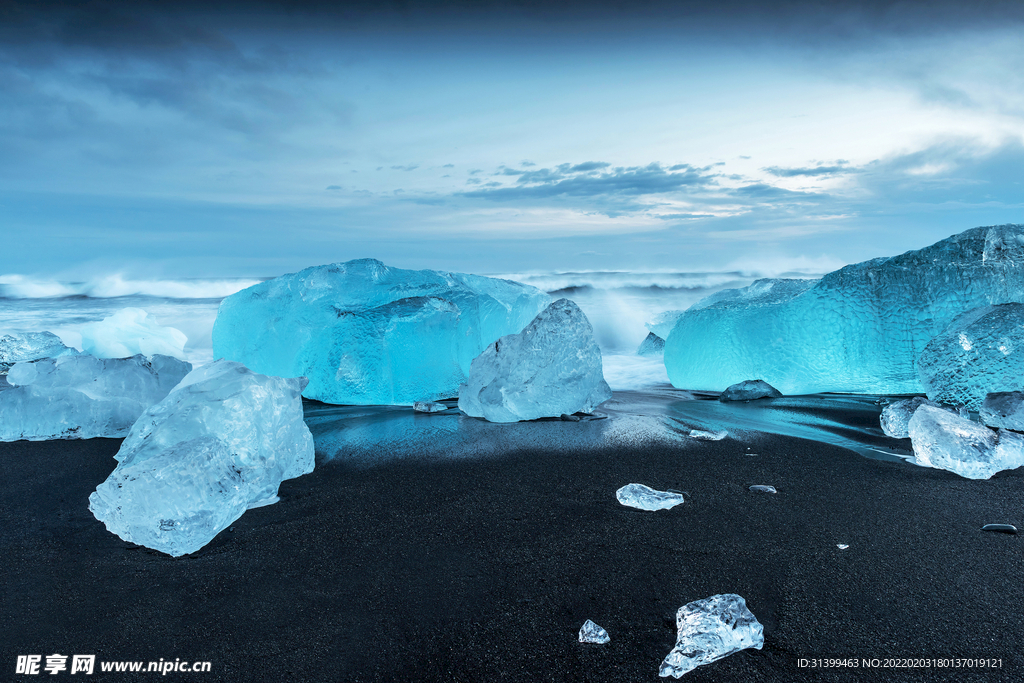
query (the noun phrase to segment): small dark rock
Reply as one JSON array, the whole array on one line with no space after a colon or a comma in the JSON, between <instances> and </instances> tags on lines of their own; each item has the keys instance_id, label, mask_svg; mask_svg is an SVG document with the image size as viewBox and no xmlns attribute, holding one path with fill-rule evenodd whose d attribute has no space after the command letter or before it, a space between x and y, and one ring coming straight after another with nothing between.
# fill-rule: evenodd
<instances>
[{"instance_id":1,"label":"small dark rock","mask_svg":"<svg viewBox=\"0 0 1024 683\"><path fill-rule=\"evenodd\" d=\"M982 527L982 531L990 531L1011 534L1017 534L1017 530L1015 526L1007 524L987 524Z\"/></svg>"}]
</instances>

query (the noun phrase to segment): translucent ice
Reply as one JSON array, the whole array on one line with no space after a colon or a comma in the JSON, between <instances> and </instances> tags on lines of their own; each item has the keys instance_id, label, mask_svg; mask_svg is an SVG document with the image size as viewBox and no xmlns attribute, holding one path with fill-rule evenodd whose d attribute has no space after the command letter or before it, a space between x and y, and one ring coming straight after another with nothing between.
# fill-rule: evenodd
<instances>
[{"instance_id":1,"label":"translucent ice","mask_svg":"<svg viewBox=\"0 0 1024 683\"><path fill-rule=\"evenodd\" d=\"M447 410L449 406L444 404L430 401L416 401L413 405L414 411L425 413L435 413Z\"/></svg>"},{"instance_id":2,"label":"translucent ice","mask_svg":"<svg viewBox=\"0 0 1024 683\"><path fill-rule=\"evenodd\" d=\"M764 398L778 398L782 397L782 393L766 382L759 379L757 380L747 380L732 385L726 388L720 395L719 400L724 402L733 401L746 401Z\"/></svg>"},{"instance_id":3,"label":"translucent ice","mask_svg":"<svg viewBox=\"0 0 1024 683\"><path fill-rule=\"evenodd\" d=\"M665 343L663 339L652 332L649 332L648 336L644 339L638 348L636 354L640 356L658 356L663 355Z\"/></svg>"},{"instance_id":4,"label":"translucent ice","mask_svg":"<svg viewBox=\"0 0 1024 683\"><path fill-rule=\"evenodd\" d=\"M469 372L471 361L500 336L518 332L552 301L549 296L535 288L509 281L464 274L391 268L376 260L366 259L315 267L260 283L224 299L213 328L213 355L238 361L257 372L281 376L307 376L310 382L303 395L326 402L341 404L411 404L416 401L454 397Z\"/></svg>"},{"instance_id":5,"label":"translucent ice","mask_svg":"<svg viewBox=\"0 0 1024 683\"><path fill-rule=\"evenodd\" d=\"M683 315L684 311L678 310L671 310L660 313L650 322L645 325L650 332L663 340L667 339L675 325L679 317Z\"/></svg>"},{"instance_id":6,"label":"translucent ice","mask_svg":"<svg viewBox=\"0 0 1024 683\"><path fill-rule=\"evenodd\" d=\"M184 346L187 341L186 335L174 328L161 326L142 309L134 308L125 308L99 321L81 326L82 347L84 352L102 358L123 358L139 354L150 356L157 354L185 359Z\"/></svg>"},{"instance_id":7,"label":"translucent ice","mask_svg":"<svg viewBox=\"0 0 1024 683\"><path fill-rule=\"evenodd\" d=\"M16 388L0 391L0 441L20 440L79 439L99 437L124 437L132 425L147 408L161 400L191 369L191 364L158 354L149 359L141 355L120 359L99 359L89 355L75 355L14 364L6 380Z\"/></svg>"},{"instance_id":8,"label":"translucent ice","mask_svg":"<svg viewBox=\"0 0 1024 683\"><path fill-rule=\"evenodd\" d=\"M944 403L963 405L978 410L987 393L1013 391L1024 389L1024 304L1009 303L976 308L956 317L943 332L934 337L924 348L918 360L918 373L929 398Z\"/></svg>"},{"instance_id":9,"label":"translucent ice","mask_svg":"<svg viewBox=\"0 0 1024 683\"><path fill-rule=\"evenodd\" d=\"M6 335L0 338L0 374L5 374L14 363L79 354L78 350L66 346L56 334L45 331Z\"/></svg>"},{"instance_id":10,"label":"translucent ice","mask_svg":"<svg viewBox=\"0 0 1024 683\"><path fill-rule=\"evenodd\" d=\"M1017 468L1024 464L1024 435L1004 430L995 431L944 409L922 404L915 412L909 423L909 431L917 464L947 470L969 479L987 479L999 471Z\"/></svg>"},{"instance_id":11,"label":"translucent ice","mask_svg":"<svg viewBox=\"0 0 1024 683\"><path fill-rule=\"evenodd\" d=\"M732 594L722 594L692 602L680 608L677 614L677 641L675 647L664 660L658 674L663 677L671 676L678 678L699 666L716 661L741 650L749 648L761 649L763 645L763 627L749 610L742 596Z\"/></svg>"},{"instance_id":12,"label":"translucent ice","mask_svg":"<svg viewBox=\"0 0 1024 683\"><path fill-rule=\"evenodd\" d=\"M579 642L586 643L604 644L610 642L610 638L606 630L589 619L583 625L579 632Z\"/></svg>"},{"instance_id":13,"label":"translucent ice","mask_svg":"<svg viewBox=\"0 0 1024 683\"><path fill-rule=\"evenodd\" d=\"M301 393L306 379L270 377L251 372L239 363L220 360L192 371L159 403L151 407L136 421L117 454L118 466L90 497L90 510L112 532L126 540L176 556L197 551L250 508L276 501L280 482L311 472L314 467L313 439L303 420Z\"/></svg>"},{"instance_id":14,"label":"translucent ice","mask_svg":"<svg viewBox=\"0 0 1024 683\"><path fill-rule=\"evenodd\" d=\"M658 491L642 484L632 483L617 490L616 497L620 504L644 510L654 510L669 509L684 502L683 496L679 493Z\"/></svg>"},{"instance_id":15,"label":"translucent ice","mask_svg":"<svg viewBox=\"0 0 1024 683\"><path fill-rule=\"evenodd\" d=\"M750 492L769 493L773 494L778 493L774 486L766 485L754 485L749 487Z\"/></svg>"},{"instance_id":16,"label":"translucent ice","mask_svg":"<svg viewBox=\"0 0 1024 683\"><path fill-rule=\"evenodd\" d=\"M909 438L909 422L915 411L922 405L928 405L939 408L939 404L920 396L896 401L884 407L880 417L880 423L883 433L894 438Z\"/></svg>"},{"instance_id":17,"label":"translucent ice","mask_svg":"<svg viewBox=\"0 0 1024 683\"><path fill-rule=\"evenodd\" d=\"M665 361L670 381L679 388L716 391L750 377L760 377L787 395L823 392L920 393L922 389L915 364L926 344L958 315L979 306L1024 300L1024 225L974 228L919 250L847 266L816 281L783 280L759 281L744 289L719 292L693 306L680 317L666 341Z\"/></svg>"},{"instance_id":18,"label":"translucent ice","mask_svg":"<svg viewBox=\"0 0 1024 683\"><path fill-rule=\"evenodd\" d=\"M546 308L518 334L504 336L489 346L473 361L466 383L459 388L459 408L468 415L484 418L492 422L512 422L590 411L611 396L611 391L603 377L601 353L593 336L593 329L583 312L572 301L559 299Z\"/></svg>"},{"instance_id":19,"label":"translucent ice","mask_svg":"<svg viewBox=\"0 0 1024 683\"><path fill-rule=\"evenodd\" d=\"M1010 392L995 392L987 394L979 412L981 421L989 427L1008 429L1018 431L1024 431L1024 392L1014 391Z\"/></svg>"}]
</instances>

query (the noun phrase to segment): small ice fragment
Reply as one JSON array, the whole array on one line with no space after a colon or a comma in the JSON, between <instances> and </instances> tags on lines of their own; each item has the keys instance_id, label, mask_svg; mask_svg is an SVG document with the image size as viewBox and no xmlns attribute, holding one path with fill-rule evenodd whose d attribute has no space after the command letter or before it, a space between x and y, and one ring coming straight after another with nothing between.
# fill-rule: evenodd
<instances>
[{"instance_id":1,"label":"small ice fragment","mask_svg":"<svg viewBox=\"0 0 1024 683\"><path fill-rule=\"evenodd\" d=\"M440 403L429 401L418 401L413 403L414 412L433 413L444 411L448 409L448 406Z\"/></svg>"},{"instance_id":2,"label":"small ice fragment","mask_svg":"<svg viewBox=\"0 0 1024 683\"><path fill-rule=\"evenodd\" d=\"M565 414L561 414L560 419L564 421L577 422L581 421L581 417L575 415Z\"/></svg>"},{"instance_id":3,"label":"small ice fragment","mask_svg":"<svg viewBox=\"0 0 1024 683\"><path fill-rule=\"evenodd\" d=\"M779 398L784 395L765 381L759 379L757 380L748 380L734 384L726 388L719 397L719 400L723 402L736 401L746 401L764 398Z\"/></svg>"},{"instance_id":4,"label":"small ice fragment","mask_svg":"<svg viewBox=\"0 0 1024 683\"><path fill-rule=\"evenodd\" d=\"M677 641L675 647L664 660L658 673L662 677L672 676L678 678L699 666L713 662L746 648L762 649L763 643L763 627L749 610L742 596L731 594L722 594L689 603L678 610L677 617Z\"/></svg>"},{"instance_id":5,"label":"small ice fragment","mask_svg":"<svg viewBox=\"0 0 1024 683\"><path fill-rule=\"evenodd\" d=\"M589 643L604 644L610 642L610 638L606 630L589 619L583 625L579 632L579 642L584 643Z\"/></svg>"},{"instance_id":6,"label":"small ice fragment","mask_svg":"<svg viewBox=\"0 0 1024 683\"><path fill-rule=\"evenodd\" d=\"M623 505L645 510L652 510L669 509L684 502L683 495L676 493L658 491L641 484L633 483L619 489L616 493L617 500Z\"/></svg>"},{"instance_id":7,"label":"small ice fragment","mask_svg":"<svg viewBox=\"0 0 1024 683\"><path fill-rule=\"evenodd\" d=\"M994 431L983 425L964 419L953 413L923 404L915 412L909 423L909 430L912 441L916 464L949 470L963 477L973 479L987 479L997 472L1008 469L1013 469L1024 465L1024 435L1005 430Z\"/></svg>"},{"instance_id":8,"label":"small ice fragment","mask_svg":"<svg viewBox=\"0 0 1024 683\"><path fill-rule=\"evenodd\" d=\"M66 346L57 335L47 331L5 335L0 338L0 374L5 374L14 363L78 354L78 350Z\"/></svg>"},{"instance_id":9,"label":"small ice fragment","mask_svg":"<svg viewBox=\"0 0 1024 683\"><path fill-rule=\"evenodd\" d=\"M774 486L766 485L754 485L749 487L749 490L753 492L758 492L775 494L777 491Z\"/></svg>"},{"instance_id":10,"label":"small ice fragment","mask_svg":"<svg viewBox=\"0 0 1024 683\"><path fill-rule=\"evenodd\" d=\"M845 550L849 548L850 547L848 544L844 544L840 543L841 544L837 544L837 548L841 550Z\"/></svg>"},{"instance_id":11,"label":"small ice fragment","mask_svg":"<svg viewBox=\"0 0 1024 683\"><path fill-rule=\"evenodd\" d=\"M708 431L693 429L692 428L688 436L701 440L717 441L723 439L728 436L728 432L724 430L720 431Z\"/></svg>"},{"instance_id":12,"label":"small ice fragment","mask_svg":"<svg viewBox=\"0 0 1024 683\"><path fill-rule=\"evenodd\" d=\"M1016 534L1017 530L1015 526L1007 524L987 524L982 527L982 530L987 531L999 532L1009 534Z\"/></svg>"},{"instance_id":13,"label":"small ice fragment","mask_svg":"<svg viewBox=\"0 0 1024 683\"><path fill-rule=\"evenodd\" d=\"M641 356L662 356L664 352L665 341L653 332L650 332L636 351L636 355Z\"/></svg>"}]
</instances>

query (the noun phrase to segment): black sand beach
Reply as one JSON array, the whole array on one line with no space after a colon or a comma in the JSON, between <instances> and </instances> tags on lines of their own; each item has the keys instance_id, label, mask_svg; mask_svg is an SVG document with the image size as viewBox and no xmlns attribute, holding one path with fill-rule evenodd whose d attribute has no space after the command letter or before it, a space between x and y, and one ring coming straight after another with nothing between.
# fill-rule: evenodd
<instances>
[{"instance_id":1,"label":"black sand beach","mask_svg":"<svg viewBox=\"0 0 1024 683\"><path fill-rule=\"evenodd\" d=\"M0 541L3 580L0 604L4 680L34 680L14 673L18 655L95 654L98 661L209 660L210 673L94 673L94 680L301 681L658 681L658 666L675 642L675 612L682 604L718 593L740 593L764 627L764 649L744 651L685 675L686 681L1024 680L1024 537L979 531L984 523L1024 524L1024 471L1004 472L987 481L968 481L951 473L865 458L836 446L767 434L742 442L734 440L595 450L515 450L480 460L444 461L431 452L358 468L340 459L318 465L315 473L282 484L280 504L251 510L200 552L177 559L123 542L91 516L87 497L114 467L118 440L0 443L4 475ZM620 506L614 491L629 482L688 492L685 504L669 511L645 512ZM999 660L1002 668L981 671L958 668L880 668L910 658L982 658ZM612 643L602 646L577 643L577 631L588 618L608 629ZM800 659L855 658L859 668L801 668ZM750 493L753 484L775 485L778 495ZM878 659L878 669L866 669L864 659ZM553 428L570 430L579 423L557 423Z\"/></svg>"}]
</instances>

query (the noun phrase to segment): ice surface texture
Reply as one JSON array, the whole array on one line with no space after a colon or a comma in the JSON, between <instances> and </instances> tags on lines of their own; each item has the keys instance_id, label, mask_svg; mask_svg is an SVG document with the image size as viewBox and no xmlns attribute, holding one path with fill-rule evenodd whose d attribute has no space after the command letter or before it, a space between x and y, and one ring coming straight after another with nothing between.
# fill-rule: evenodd
<instances>
[{"instance_id":1,"label":"ice surface texture","mask_svg":"<svg viewBox=\"0 0 1024 683\"><path fill-rule=\"evenodd\" d=\"M909 423L915 411L922 405L929 405L935 407L941 407L936 403L924 397L913 397L913 398L895 401L884 407L881 413L880 422L883 433L890 437L897 438L909 438Z\"/></svg>"},{"instance_id":2,"label":"ice surface texture","mask_svg":"<svg viewBox=\"0 0 1024 683\"><path fill-rule=\"evenodd\" d=\"M518 283L472 275L391 268L376 260L365 259L310 268L261 283L227 297L221 304L213 329L213 356L239 361L256 372L280 376L306 376L310 381L303 395L328 403L412 405L416 401L454 397L469 372L471 361L500 336L521 331L552 299L540 290Z\"/></svg>"},{"instance_id":3,"label":"ice surface texture","mask_svg":"<svg viewBox=\"0 0 1024 683\"><path fill-rule=\"evenodd\" d=\"M677 614L677 641L675 647L664 660L659 671L660 676L678 678L699 666L710 663L747 648L761 649L763 645L763 627L749 610L742 596L732 594L722 594L692 602L680 608Z\"/></svg>"},{"instance_id":4,"label":"ice surface texture","mask_svg":"<svg viewBox=\"0 0 1024 683\"><path fill-rule=\"evenodd\" d=\"M141 355L120 359L99 359L89 355L75 355L14 364L6 380L16 388L0 391L0 441L20 440L79 439L99 437L122 437L145 410L162 399L191 369L191 364L158 354L148 359Z\"/></svg>"},{"instance_id":5,"label":"ice surface texture","mask_svg":"<svg viewBox=\"0 0 1024 683\"><path fill-rule=\"evenodd\" d=\"M18 362L24 362L48 358L54 358L69 355L78 355L78 350L65 346L58 336L48 331L0 336L0 374L5 374L11 366Z\"/></svg>"},{"instance_id":6,"label":"ice surface texture","mask_svg":"<svg viewBox=\"0 0 1024 683\"><path fill-rule=\"evenodd\" d=\"M610 638L606 630L589 619L583 625L579 632L579 642L587 643L604 644L610 642Z\"/></svg>"},{"instance_id":7,"label":"ice surface texture","mask_svg":"<svg viewBox=\"0 0 1024 683\"><path fill-rule=\"evenodd\" d=\"M637 349L636 355L643 356L663 356L665 343L663 339L650 331L648 335Z\"/></svg>"},{"instance_id":8,"label":"ice surface texture","mask_svg":"<svg viewBox=\"0 0 1024 683\"><path fill-rule=\"evenodd\" d=\"M735 401L744 401L755 400L763 398L778 398L782 397L782 393L763 380L746 380L727 387L720 395L719 400L724 402Z\"/></svg>"},{"instance_id":9,"label":"ice surface texture","mask_svg":"<svg viewBox=\"0 0 1024 683\"><path fill-rule=\"evenodd\" d=\"M989 393L984 400L979 413L980 418L983 423L991 427L1020 431L1024 431L1024 392L1014 391L1012 392L997 392Z\"/></svg>"},{"instance_id":10,"label":"ice surface texture","mask_svg":"<svg viewBox=\"0 0 1024 683\"><path fill-rule=\"evenodd\" d=\"M559 299L546 308L518 334L504 336L489 346L473 361L466 383L459 388L459 408L467 415L484 418L492 422L512 422L590 411L612 396L611 391L603 377L601 353L593 336L593 330L586 317L576 304L566 299Z\"/></svg>"},{"instance_id":11,"label":"ice surface texture","mask_svg":"<svg viewBox=\"0 0 1024 683\"><path fill-rule=\"evenodd\" d=\"M923 404L915 412L909 422L909 431L917 464L947 470L969 479L987 479L997 472L1008 469L1013 469L1024 465L1024 436L1011 431L1001 430L997 432L943 409Z\"/></svg>"},{"instance_id":12,"label":"ice surface texture","mask_svg":"<svg viewBox=\"0 0 1024 683\"><path fill-rule=\"evenodd\" d=\"M684 502L683 496L677 493L659 491L638 483L631 483L617 490L616 497L620 504L644 510L654 510L669 509Z\"/></svg>"},{"instance_id":13,"label":"ice surface texture","mask_svg":"<svg viewBox=\"0 0 1024 683\"><path fill-rule=\"evenodd\" d=\"M255 374L238 363L220 360L192 371L164 400L148 409L136 422L115 457L120 464L90 497L90 510L111 531L123 539L176 556L197 551L250 508L275 501L281 481L311 472L314 467L313 439L303 420L301 396L305 378L286 379Z\"/></svg>"},{"instance_id":14,"label":"ice surface texture","mask_svg":"<svg viewBox=\"0 0 1024 683\"><path fill-rule=\"evenodd\" d=\"M99 322L89 323L80 328L83 352L102 358L123 358L139 354L150 356L157 354L172 356L181 359L185 359L184 348L187 341L186 335L174 328L161 326L142 309L134 308L124 308Z\"/></svg>"},{"instance_id":15,"label":"ice surface texture","mask_svg":"<svg viewBox=\"0 0 1024 683\"><path fill-rule=\"evenodd\" d=\"M829 391L890 394L923 392L914 364L927 343L961 313L983 305L1024 301L1024 225L973 228L923 249L847 266L816 281L784 280L760 280L746 288L719 292L693 306L680 317L666 341L665 362L670 380L676 387L717 391L749 377L760 377L787 395Z\"/></svg>"},{"instance_id":16,"label":"ice surface texture","mask_svg":"<svg viewBox=\"0 0 1024 683\"><path fill-rule=\"evenodd\" d=\"M965 405L971 409L978 409L988 393L1024 390L1024 304L1010 303L973 309L955 318L946 329L935 337L925 346L918 360L918 373L929 398L943 403Z\"/></svg>"}]
</instances>

